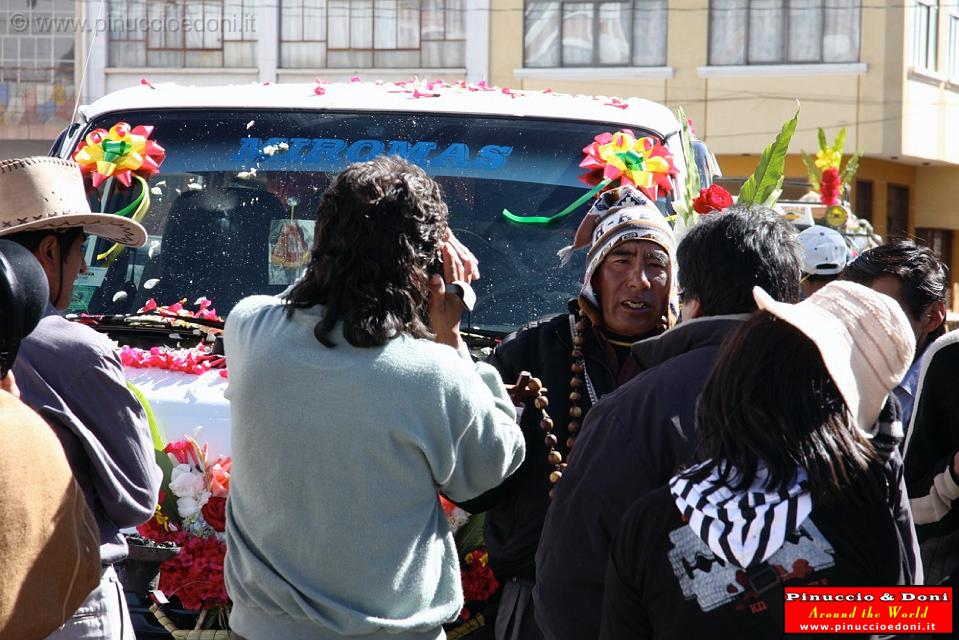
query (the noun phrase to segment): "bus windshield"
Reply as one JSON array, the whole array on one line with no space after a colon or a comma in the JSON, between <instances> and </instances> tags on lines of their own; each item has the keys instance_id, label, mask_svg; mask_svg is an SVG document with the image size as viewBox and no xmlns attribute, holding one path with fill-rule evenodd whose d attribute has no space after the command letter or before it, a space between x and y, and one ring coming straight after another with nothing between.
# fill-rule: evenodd
<instances>
[{"instance_id":1,"label":"bus windshield","mask_svg":"<svg viewBox=\"0 0 959 640\"><path fill-rule=\"evenodd\" d=\"M577 199L589 189L579 165L584 149L599 132L619 130L620 126L558 120L413 113L177 110L111 114L91 123L91 128L109 128L118 121L154 126L152 137L167 151L160 173L150 178L151 207L143 222L150 236L146 247L126 250L109 266L95 260L111 243L91 237L86 248L89 271L78 280L70 310L95 314L133 314L151 298L161 305L207 297L222 317L245 295L283 293L302 273L307 262L318 204L333 175L350 163L385 153L401 155L423 167L441 186L450 210L450 227L478 258L483 278L475 283L477 305L469 320L471 327L499 332L565 309L565 302L579 291L584 266L582 254L561 267L556 251L569 244L587 206L547 226L515 224L502 216L504 207L518 215L551 215ZM93 211L117 211L133 200L138 188L106 183L90 195ZM641 129L633 129L637 136L652 135Z\"/></svg>"}]
</instances>

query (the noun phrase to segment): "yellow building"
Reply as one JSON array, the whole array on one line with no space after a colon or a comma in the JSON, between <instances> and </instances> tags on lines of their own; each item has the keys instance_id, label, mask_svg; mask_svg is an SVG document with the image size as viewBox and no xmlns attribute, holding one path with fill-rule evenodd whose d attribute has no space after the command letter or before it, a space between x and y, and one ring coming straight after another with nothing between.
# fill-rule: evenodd
<instances>
[{"instance_id":1,"label":"yellow building","mask_svg":"<svg viewBox=\"0 0 959 640\"><path fill-rule=\"evenodd\" d=\"M490 63L491 82L507 86L615 96L639 96L686 109L699 135L716 155L726 176L748 176L756 166L757 154L801 102L800 122L787 165L787 177L803 179L806 175L798 150L817 151L816 128L824 127L830 142L840 127L848 128L847 153L859 148L865 154L851 192L856 214L869 219L883 237L906 233L925 239L953 269L953 301L958 300L959 246L959 136L959 10L954 2L927 0L863 3L859 0L592 0L492 0Z\"/></svg>"}]
</instances>

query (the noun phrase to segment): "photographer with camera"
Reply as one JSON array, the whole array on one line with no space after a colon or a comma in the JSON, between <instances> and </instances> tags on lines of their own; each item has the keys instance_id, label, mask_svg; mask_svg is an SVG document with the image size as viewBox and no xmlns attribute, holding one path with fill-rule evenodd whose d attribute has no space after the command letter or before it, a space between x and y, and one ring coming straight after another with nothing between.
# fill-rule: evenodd
<instances>
[{"instance_id":1,"label":"photographer with camera","mask_svg":"<svg viewBox=\"0 0 959 640\"><path fill-rule=\"evenodd\" d=\"M463 303L430 268L439 252L448 281L469 279L461 248L449 242L446 207L437 184L417 167L398 158L382 157L347 167L330 185L318 210L311 260L304 277L281 297L254 296L239 303L228 318L224 341L231 372L227 396L231 401L233 476L227 511L226 583L234 606L229 620L235 636L250 638L387 638L399 640L443 639L442 624L455 619L463 603L456 548L437 494L465 501L499 484L522 463L525 448L512 404L494 368L472 361L458 332Z\"/></svg>"}]
</instances>

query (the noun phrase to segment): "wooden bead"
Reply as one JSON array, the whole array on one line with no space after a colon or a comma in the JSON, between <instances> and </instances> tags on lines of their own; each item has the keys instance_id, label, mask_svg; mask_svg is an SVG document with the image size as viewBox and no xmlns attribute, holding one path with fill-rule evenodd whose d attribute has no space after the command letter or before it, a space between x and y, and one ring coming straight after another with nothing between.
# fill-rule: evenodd
<instances>
[{"instance_id":1,"label":"wooden bead","mask_svg":"<svg viewBox=\"0 0 959 640\"><path fill-rule=\"evenodd\" d=\"M569 413L570 417L574 418L578 418L582 416L582 409L578 406L570 406Z\"/></svg>"},{"instance_id":2,"label":"wooden bead","mask_svg":"<svg viewBox=\"0 0 959 640\"><path fill-rule=\"evenodd\" d=\"M581 387L583 383L581 379L577 377L573 377L570 382L570 386L575 389L579 388Z\"/></svg>"},{"instance_id":3,"label":"wooden bead","mask_svg":"<svg viewBox=\"0 0 959 640\"><path fill-rule=\"evenodd\" d=\"M567 463L562 463L559 466L559 470L564 473L567 467Z\"/></svg>"},{"instance_id":4,"label":"wooden bead","mask_svg":"<svg viewBox=\"0 0 959 640\"><path fill-rule=\"evenodd\" d=\"M544 443L547 448L551 449L555 447L558 442L557 437L551 433L548 433L544 439Z\"/></svg>"},{"instance_id":5,"label":"wooden bead","mask_svg":"<svg viewBox=\"0 0 959 640\"><path fill-rule=\"evenodd\" d=\"M534 405L537 409L542 410L546 408L549 404L548 399L544 396L537 396L534 401Z\"/></svg>"},{"instance_id":6,"label":"wooden bead","mask_svg":"<svg viewBox=\"0 0 959 640\"><path fill-rule=\"evenodd\" d=\"M578 360L583 358L583 353L581 349L574 348L571 353L571 354L573 358Z\"/></svg>"},{"instance_id":7,"label":"wooden bead","mask_svg":"<svg viewBox=\"0 0 959 640\"><path fill-rule=\"evenodd\" d=\"M557 484L561 480L562 476L562 472L558 471L554 471L549 474L549 479L552 484Z\"/></svg>"},{"instance_id":8,"label":"wooden bead","mask_svg":"<svg viewBox=\"0 0 959 640\"><path fill-rule=\"evenodd\" d=\"M572 420L568 424L568 430L572 435L578 432L580 425L578 421Z\"/></svg>"},{"instance_id":9,"label":"wooden bead","mask_svg":"<svg viewBox=\"0 0 959 640\"><path fill-rule=\"evenodd\" d=\"M585 341L583 337L579 335L578 335L573 338L573 344L578 347L582 347L583 346Z\"/></svg>"},{"instance_id":10,"label":"wooden bead","mask_svg":"<svg viewBox=\"0 0 959 640\"><path fill-rule=\"evenodd\" d=\"M582 363L578 361L574 361L571 366L571 371L578 374L582 373L584 369Z\"/></svg>"},{"instance_id":11,"label":"wooden bead","mask_svg":"<svg viewBox=\"0 0 959 640\"><path fill-rule=\"evenodd\" d=\"M541 429L545 432L550 432L554 427L554 423L552 419L546 417L541 420L540 425Z\"/></svg>"},{"instance_id":12,"label":"wooden bead","mask_svg":"<svg viewBox=\"0 0 959 640\"><path fill-rule=\"evenodd\" d=\"M566 443L568 451L569 450L571 450L575 444L576 438L571 436L567 439Z\"/></svg>"},{"instance_id":13,"label":"wooden bead","mask_svg":"<svg viewBox=\"0 0 959 640\"><path fill-rule=\"evenodd\" d=\"M573 403L580 401L582 397L580 393L574 391L569 394L569 398L570 402L575 402Z\"/></svg>"},{"instance_id":14,"label":"wooden bead","mask_svg":"<svg viewBox=\"0 0 959 640\"><path fill-rule=\"evenodd\" d=\"M582 320L578 320L574 325L577 332L582 333L585 329L585 324Z\"/></svg>"},{"instance_id":15,"label":"wooden bead","mask_svg":"<svg viewBox=\"0 0 959 640\"><path fill-rule=\"evenodd\" d=\"M535 393L539 392L543 388L543 384L541 380L537 378L532 378L528 381L527 386L528 390Z\"/></svg>"},{"instance_id":16,"label":"wooden bead","mask_svg":"<svg viewBox=\"0 0 959 640\"><path fill-rule=\"evenodd\" d=\"M554 450L549 452L548 456L548 460L550 464L559 465L562 461L562 454L559 452Z\"/></svg>"}]
</instances>

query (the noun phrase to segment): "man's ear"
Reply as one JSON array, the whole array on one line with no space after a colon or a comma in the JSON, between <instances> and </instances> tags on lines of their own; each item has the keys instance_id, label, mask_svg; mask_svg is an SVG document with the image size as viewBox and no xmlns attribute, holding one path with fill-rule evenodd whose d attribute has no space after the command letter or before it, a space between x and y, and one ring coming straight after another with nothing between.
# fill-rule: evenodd
<instances>
[{"instance_id":1,"label":"man's ear","mask_svg":"<svg viewBox=\"0 0 959 640\"><path fill-rule=\"evenodd\" d=\"M51 295L53 291L53 286L60 273L60 246L58 238L55 234L49 234L41 240L34 254L44 271L51 286Z\"/></svg>"},{"instance_id":2,"label":"man's ear","mask_svg":"<svg viewBox=\"0 0 959 640\"><path fill-rule=\"evenodd\" d=\"M945 320L947 311L945 304L940 300L931 304L926 312L925 321L922 328L924 333L928 334L939 328Z\"/></svg>"},{"instance_id":3,"label":"man's ear","mask_svg":"<svg viewBox=\"0 0 959 640\"><path fill-rule=\"evenodd\" d=\"M700 301L697 296L689 296L684 299L681 309L681 320L686 321L694 319L702 316L702 309Z\"/></svg>"}]
</instances>

